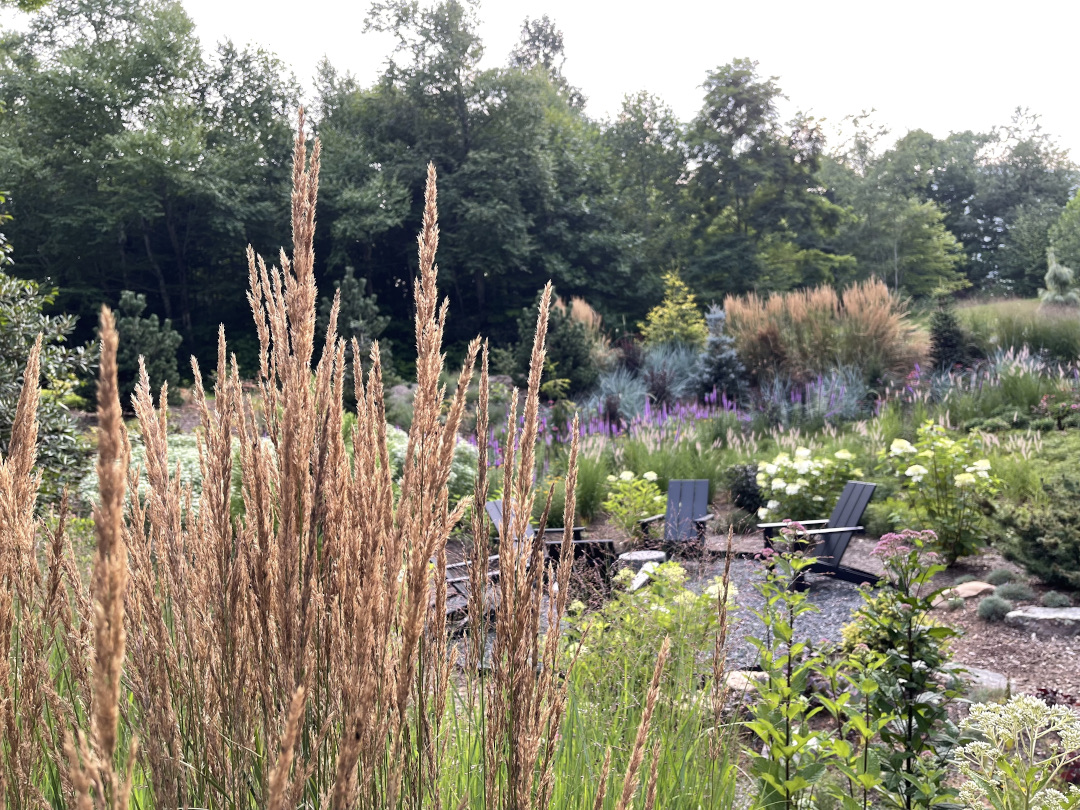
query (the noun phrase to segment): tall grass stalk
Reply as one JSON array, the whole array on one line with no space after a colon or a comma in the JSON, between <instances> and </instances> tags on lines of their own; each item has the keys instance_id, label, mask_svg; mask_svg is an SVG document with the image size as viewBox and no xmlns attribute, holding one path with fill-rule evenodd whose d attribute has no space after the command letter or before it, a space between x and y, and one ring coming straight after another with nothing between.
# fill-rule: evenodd
<instances>
[{"instance_id":1,"label":"tall grass stalk","mask_svg":"<svg viewBox=\"0 0 1080 810\"><path fill-rule=\"evenodd\" d=\"M449 306L436 291L436 170L429 166L415 286L417 387L401 479L392 482L378 344L365 374L353 346L355 414L348 453L342 428L346 352L335 326L339 303L334 302L320 358L312 368L315 334L314 231L320 157L318 140L308 155L302 115L294 147L291 256L282 251L276 268L248 249L251 306L259 339L258 407L241 386L238 367L220 332L212 408L199 365L193 361L202 486L198 503L169 455L165 390L155 397L143 368L133 401L144 448L146 488L140 495L116 388L116 334L109 311L103 313L99 401L97 545L90 587L83 584L66 534L66 506L50 519L36 512L40 478L34 467L39 344L30 356L8 456L0 461L0 787L8 808L183 807L475 808L517 810L593 802L566 750L574 667L560 656L559 637L573 559L568 527L557 566L545 569L542 531L522 543L535 500L534 474L550 285L541 298L522 419L514 393L501 478L507 503L500 535L500 578L488 584L486 544L472 543L471 631L462 655L447 639L447 539L468 512L469 498L451 508L447 484L474 367L480 358L476 503L486 501L488 489L488 348L473 340L449 396L442 383L442 339ZM618 750L608 761L624 768L618 806L666 804L665 751L651 727L664 711L653 688L635 725L611 734L635 733L629 764ZM566 527L574 526L579 426L573 425L566 469ZM470 510L474 538L489 536L483 508ZM243 511L231 509L233 472L238 472Z\"/></svg>"}]
</instances>

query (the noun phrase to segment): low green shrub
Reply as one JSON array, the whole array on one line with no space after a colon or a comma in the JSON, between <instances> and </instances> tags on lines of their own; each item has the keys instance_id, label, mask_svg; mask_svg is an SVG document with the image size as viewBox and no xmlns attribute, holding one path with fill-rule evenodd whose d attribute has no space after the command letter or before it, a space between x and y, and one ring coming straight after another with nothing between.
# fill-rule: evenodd
<instances>
[{"instance_id":1,"label":"low green shrub","mask_svg":"<svg viewBox=\"0 0 1080 810\"><path fill-rule=\"evenodd\" d=\"M995 595L984 597L980 602L977 611L979 617L989 622L999 622L1003 620L1007 614L1013 610L1013 605L1008 601Z\"/></svg>"},{"instance_id":2,"label":"low green shrub","mask_svg":"<svg viewBox=\"0 0 1080 810\"><path fill-rule=\"evenodd\" d=\"M724 474L724 481L733 505L748 512L755 513L765 505L761 489L757 481L758 469L756 465L750 464L739 464L728 467Z\"/></svg>"},{"instance_id":3,"label":"low green shrub","mask_svg":"<svg viewBox=\"0 0 1080 810\"><path fill-rule=\"evenodd\" d=\"M945 608L951 612L963 609L965 605L965 600L961 597L955 597L947 600L945 603Z\"/></svg>"},{"instance_id":4,"label":"low green shrub","mask_svg":"<svg viewBox=\"0 0 1080 810\"><path fill-rule=\"evenodd\" d=\"M1062 593L1055 591L1048 591L1041 598L1040 603L1042 606L1052 608L1072 607L1072 601L1070 597Z\"/></svg>"},{"instance_id":5,"label":"low green shrub","mask_svg":"<svg viewBox=\"0 0 1080 810\"><path fill-rule=\"evenodd\" d=\"M825 456L814 456L807 447L798 447L792 457L787 453L780 453L772 461L759 463L756 481L766 502L759 510L759 517L763 520L777 522L784 519L807 520L822 518L829 515L848 480L862 477L863 472L854 466L854 454L846 450L837 451L832 458Z\"/></svg>"},{"instance_id":6,"label":"low green shrub","mask_svg":"<svg viewBox=\"0 0 1080 810\"><path fill-rule=\"evenodd\" d=\"M998 586L1014 581L1015 577L1015 573L1009 568L1001 567L992 570L986 577L985 581L993 585Z\"/></svg>"},{"instance_id":7,"label":"low green shrub","mask_svg":"<svg viewBox=\"0 0 1080 810\"><path fill-rule=\"evenodd\" d=\"M968 574L958 576L953 580L953 584L956 585L963 584L967 582L975 581L974 575Z\"/></svg>"},{"instance_id":8,"label":"low green shrub","mask_svg":"<svg viewBox=\"0 0 1080 810\"><path fill-rule=\"evenodd\" d=\"M640 539L642 533L639 521L663 512L667 503L658 486L656 473L648 471L639 477L629 470L624 470L618 476L608 475L608 496L601 506L609 513L612 523L630 538Z\"/></svg>"},{"instance_id":9,"label":"low green shrub","mask_svg":"<svg viewBox=\"0 0 1080 810\"><path fill-rule=\"evenodd\" d=\"M1019 563L1030 573L1049 585L1080 589L1080 478L1070 476L1052 480L1044 485L1044 497L1040 503L1019 505L1003 511L999 519L1005 531L1002 547L1006 557Z\"/></svg>"},{"instance_id":10,"label":"low green shrub","mask_svg":"<svg viewBox=\"0 0 1080 810\"><path fill-rule=\"evenodd\" d=\"M1030 602L1035 600L1035 595L1030 586L1025 583L1019 582L1010 582L1001 585L996 588L994 592L994 596L1012 602Z\"/></svg>"},{"instance_id":11,"label":"low green shrub","mask_svg":"<svg viewBox=\"0 0 1080 810\"><path fill-rule=\"evenodd\" d=\"M949 565L964 556L976 553L986 542L986 522L981 509L997 491L998 479L992 474L989 459L976 457L974 441L969 437L953 439L941 425L928 420L920 427L914 444L898 437L881 455L884 462L904 484L905 496L920 519L936 532L938 548Z\"/></svg>"}]
</instances>

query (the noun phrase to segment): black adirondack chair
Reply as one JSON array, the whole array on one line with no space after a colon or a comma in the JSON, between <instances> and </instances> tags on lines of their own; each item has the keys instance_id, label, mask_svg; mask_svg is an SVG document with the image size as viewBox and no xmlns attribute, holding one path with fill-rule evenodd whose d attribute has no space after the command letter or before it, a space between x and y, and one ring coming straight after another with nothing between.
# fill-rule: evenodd
<instances>
[{"instance_id":1,"label":"black adirondack chair","mask_svg":"<svg viewBox=\"0 0 1080 810\"><path fill-rule=\"evenodd\" d=\"M804 583L802 574L809 572L831 575L839 579L857 584L877 584L880 579L879 575L841 565L845 551L854 533L864 529L859 523L876 487L873 483L848 481L829 519L797 520L806 530L805 542L809 545L809 554L817 558L816 562L800 574L793 585L801 587ZM786 524L782 522L757 524L764 534L766 548L772 548L772 541Z\"/></svg>"},{"instance_id":2,"label":"black adirondack chair","mask_svg":"<svg viewBox=\"0 0 1080 810\"><path fill-rule=\"evenodd\" d=\"M709 511L708 480L702 479L674 479L669 481L666 512L641 520L640 525L644 538L650 540L654 528L663 520L663 544L672 547L696 542L703 547L707 522L714 517Z\"/></svg>"},{"instance_id":3,"label":"black adirondack chair","mask_svg":"<svg viewBox=\"0 0 1080 810\"><path fill-rule=\"evenodd\" d=\"M584 538L584 527L576 526L572 528L572 538L574 559L585 559L591 563L606 569L616 558L614 540L608 539ZM552 562L559 559L564 536L564 528L546 528L545 533L545 558ZM486 510L497 531L501 533L503 518L503 503L501 499L487 502ZM535 535L535 530L530 524L526 529L526 539L531 540Z\"/></svg>"}]
</instances>

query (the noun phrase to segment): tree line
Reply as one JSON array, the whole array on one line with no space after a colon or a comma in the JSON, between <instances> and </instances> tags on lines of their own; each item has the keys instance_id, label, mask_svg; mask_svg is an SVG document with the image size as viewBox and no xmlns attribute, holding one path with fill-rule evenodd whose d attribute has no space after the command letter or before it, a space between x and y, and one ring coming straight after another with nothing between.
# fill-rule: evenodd
<instances>
[{"instance_id":1,"label":"tree line","mask_svg":"<svg viewBox=\"0 0 1080 810\"><path fill-rule=\"evenodd\" d=\"M447 340L459 346L479 331L506 345L518 339L518 317L549 277L562 297L587 299L614 332L630 333L662 295L664 274L675 269L704 303L733 293L785 291L823 283L843 286L875 276L914 299L947 289L1030 296L1041 286L1052 241L1060 262L1080 270L1080 202L1069 203L1080 177L1068 154L1024 111L991 132L960 132L941 139L916 129L895 140L863 116L853 117L847 142L827 143L822 122L801 114L785 121L778 110L783 88L749 59L734 60L704 76L703 106L691 121L680 121L662 100L643 92L628 96L613 120L589 117L583 94L564 73L564 39L551 19L525 20L520 41L501 67L483 68L476 5L468 0L442 0L426 7L406 0L380 0L370 10L366 29L390 33L397 44L380 77L368 86L324 61L318 71L308 117L324 148L315 269L323 295L342 287L346 335L387 340L402 371L409 364L412 283L426 164L438 167L441 217L440 284L452 301ZM204 53L182 4L169 0L54 0L33 15L26 33L5 33L0 41L0 185L15 274L57 286L56 308L78 316L75 337L90 337L100 303L117 304L125 291L145 296L149 311L170 320L183 337L180 354L210 357L222 322L243 365L254 367L256 342L246 304L247 244L269 258L287 238L291 132L303 93L295 77L270 53L225 42Z\"/></svg>"}]
</instances>

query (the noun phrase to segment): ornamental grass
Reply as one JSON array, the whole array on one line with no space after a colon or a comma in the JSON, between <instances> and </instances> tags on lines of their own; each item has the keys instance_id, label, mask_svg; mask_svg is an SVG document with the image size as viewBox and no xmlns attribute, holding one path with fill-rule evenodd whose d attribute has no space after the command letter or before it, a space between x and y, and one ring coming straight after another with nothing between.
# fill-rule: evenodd
<instances>
[{"instance_id":1,"label":"ornamental grass","mask_svg":"<svg viewBox=\"0 0 1080 810\"><path fill-rule=\"evenodd\" d=\"M211 401L199 365L193 360L202 486L197 503L168 450L167 390L152 392L144 367L133 400L144 451L143 470L134 469L116 383L117 336L113 316L103 309L98 415L96 550L88 583L80 573L69 538L67 505L43 516L36 501L42 478L35 468L40 340L29 356L9 453L0 463L0 788L6 808L433 808L652 807L659 784L679 807L679 773L656 772L661 740L649 731L667 652L656 662L653 686L633 713L638 729L629 748L598 752L596 771L567 767L561 738L573 675L559 640L572 564L569 527L556 565L545 567L543 531L521 544L536 500L534 473L550 284L540 300L522 419L511 419L502 472L506 508L500 532L501 577L486 579L489 527L483 509L468 509L488 499L488 349L478 338L470 343L453 392L440 385L448 303L436 291L436 172L429 165L415 286L416 394L404 465L398 480L391 480L379 346L374 344L366 374L353 351L355 414L347 448L342 427L346 345L336 332L337 300L316 362L314 241L320 143L308 153L302 113L294 147L291 254L282 251L276 268L248 249L251 306L260 346L255 398L245 392L221 331ZM473 618L465 644L450 643L446 617L447 540L458 527L472 529L470 614ZM479 466L474 495L450 507L447 486L468 388L479 375ZM573 430L566 476L566 527L574 526L578 433ZM720 741L719 704L700 721L701 737ZM722 744L707 767L728 774ZM239 479L243 510L232 504L234 471ZM520 413L516 391L508 413Z\"/></svg>"}]
</instances>

